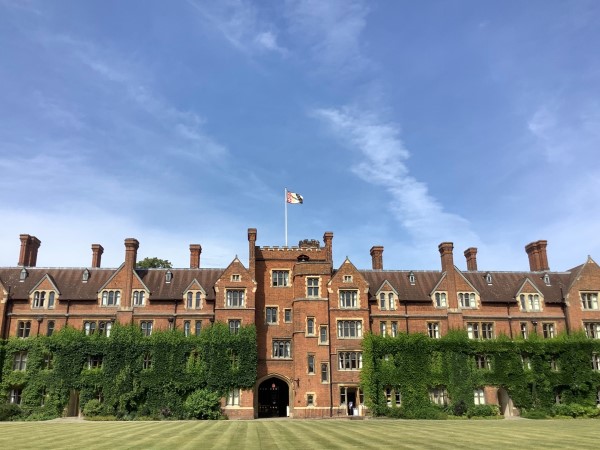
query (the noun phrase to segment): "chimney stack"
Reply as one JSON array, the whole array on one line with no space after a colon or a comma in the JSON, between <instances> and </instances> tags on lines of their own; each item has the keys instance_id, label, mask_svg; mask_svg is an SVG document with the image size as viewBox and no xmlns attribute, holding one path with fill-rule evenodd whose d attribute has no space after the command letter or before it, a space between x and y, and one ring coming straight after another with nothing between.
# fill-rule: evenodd
<instances>
[{"instance_id":1,"label":"chimney stack","mask_svg":"<svg viewBox=\"0 0 600 450\"><path fill-rule=\"evenodd\" d=\"M36 266L38 250L42 242L37 238L28 234L21 234L20 237L21 245L18 265L21 266L35 267Z\"/></svg>"},{"instance_id":2,"label":"chimney stack","mask_svg":"<svg viewBox=\"0 0 600 450\"><path fill-rule=\"evenodd\" d=\"M464 254L466 258L467 266L467 270L470 271L477 271L477 262L476 258L477 252L477 248L473 247L471 247L466 250L465 250Z\"/></svg>"},{"instance_id":3,"label":"chimney stack","mask_svg":"<svg viewBox=\"0 0 600 450\"><path fill-rule=\"evenodd\" d=\"M541 271L545 271L549 270L549 265L548 261L546 248L547 246L547 241L545 240L538 240L537 242L538 252L540 264L539 270Z\"/></svg>"},{"instance_id":4,"label":"chimney stack","mask_svg":"<svg viewBox=\"0 0 600 450\"><path fill-rule=\"evenodd\" d=\"M446 272L451 271L454 266L453 259L453 242L444 242L439 244L438 248L441 256L442 270Z\"/></svg>"},{"instance_id":5,"label":"chimney stack","mask_svg":"<svg viewBox=\"0 0 600 450\"><path fill-rule=\"evenodd\" d=\"M124 240L126 252L125 253L125 266L130 269L134 270L136 266L137 256L137 251L139 247L139 241L134 238L128 238Z\"/></svg>"},{"instance_id":6,"label":"chimney stack","mask_svg":"<svg viewBox=\"0 0 600 450\"><path fill-rule=\"evenodd\" d=\"M252 277L256 276L255 275L255 251L257 236L257 228L248 228L249 253L249 267Z\"/></svg>"},{"instance_id":7,"label":"chimney stack","mask_svg":"<svg viewBox=\"0 0 600 450\"><path fill-rule=\"evenodd\" d=\"M535 242L532 242L525 247L525 249L529 257L530 271L542 271L549 270L549 266L546 252L547 242L546 240L539 240Z\"/></svg>"},{"instance_id":8,"label":"chimney stack","mask_svg":"<svg viewBox=\"0 0 600 450\"><path fill-rule=\"evenodd\" d=\"M192 269L196 269L200 268L200 257L202 250L202 249L201 245L197 244L190 244L189 249L190 247L190 268Z\"/></svg>"},{"instance_id":9,"label":"chimney stack","mask_svg":"<svg viewBox=\"0 0 600 450\"><path fill-rule=\"evenodd\" d=\"M382 270L383 268L383 255L384 247L382 246L373 246L370 250L370 254L372 258L372 269L375 270Z\"/></svg>"},{"instance_id":10,"label":"chimney stack","mask_svg":"<svg viewBox=\"0 0 600 450\"><path fill-rule=\"evenodd\" d=\"M91 249L92 247L92 268L100 268L101 266L101 258L104 250L101 244L92 244Z\"/></svg>"},{"instance_id":11,"label":"chimney stack","mask_svg":"<svg viewBox=\"0 0 600 450\"><path fill-rule=\"evenodd\" d=\"M327 262L331 263L333 262L332 255L332 248L333 232L325 232L323 238L324 243L326 252L326 258Z\"/></svg>"}]
</instances>

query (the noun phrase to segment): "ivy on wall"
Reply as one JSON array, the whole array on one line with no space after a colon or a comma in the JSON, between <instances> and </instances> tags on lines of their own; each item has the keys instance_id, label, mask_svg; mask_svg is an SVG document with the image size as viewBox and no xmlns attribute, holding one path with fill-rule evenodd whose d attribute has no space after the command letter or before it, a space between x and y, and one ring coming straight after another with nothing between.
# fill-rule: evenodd
<instances>
[{"instance_id":1,"label":"ivy on wall","mask_svg":"<svg viewBox=\"0 0 600 450\"><path fill-rule=\"evenodd\" d=\"M100 400L103 414L121 417L145 416L183 418L185 410L184 404L190 393L204 388L223 396L232 388L251 389L256 381L257 353L255 326L241 327L239 334L231 334L227 325L217 323L203 329L199 336L185 337L181 331L157 331L147 338L137 326L114 326L110 337L95 334L87 336L80 330L67 327L49 337L42 336L25 339L12 338L4 342L2 348L1 394L8 399L12 389L20 390L23 415L32 419L56 417L62 415L68 403L71 391L78 391L81 409L92 399ZM26 355L26 370L15 369L15 361L22 361L22 355Z\"/></svg>"},{"instance_id":2,"label":"ivy on wall","mask_svg":"<svg viewBox=\"0 0 600 450\"><path fill-rule=\"evenodd\" d=\"M429 395L430 389L438 387L447 389L449 401L446 412L460 415L470 408L474 408L474 390L486 386L502 387L506 390L516 407L524 411L550 411L559 400L561 404L576 404L585 407L596 407L597 396L600 389L600 372L593 367L592 354L600 354L600 341L586 338L584 334L562 335L553 339L542 339L535 335L526 340L521 339L511 340L502 336L494 340L469 340L465 331L452 331L440 339L432 339L422 334L401 334L396 337L384 337L370 333L363 339L363 369L361 373L361 384L368 405L375 415L380 415L422 418L435 418L441 410L432 404ZM388 407L385 391L387 387L401 393L401 408Z\"/></svg>"}]
</instances>

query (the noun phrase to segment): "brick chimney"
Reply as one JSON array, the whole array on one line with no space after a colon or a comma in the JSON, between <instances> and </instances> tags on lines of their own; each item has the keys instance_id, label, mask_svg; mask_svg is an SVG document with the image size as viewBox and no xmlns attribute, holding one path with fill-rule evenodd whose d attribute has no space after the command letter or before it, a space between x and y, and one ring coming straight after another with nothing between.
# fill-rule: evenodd
<instances>
[{"instance_id":1,"label":"brick chimney","mask_svg":"<svg viewBox=\"0 0 600 450\"><path fill-rule=\"evenodd\" d=\"M26 259L28 254L29 248L29 241L30 235L26 234L21 234L20 237L21 244L18 264L19 266L23 266L27 265L26 263Z\"/></svg>"},{"instance_id":2,"label":"brick chimney","mask_svg":"<svg viewBox=\"0 0 600 450\"><path fill-rule=\"evenodd\" d=\"M257 236L257 228L248 228L249 253L249 267L251 274L254 279L255 276L255 251Z\"/></svg>"},{"instance_id":3,"label":"brick chimney","mask_svg":"<svg viewBox=\"0 0 600 450\"><path fill-rule=\"evenodd\" d=\"M383 255L384 247L382 246L374 246L370 249L370 253L372 260L372 269L375 270L382 270L383 268Z\"/></svg>"},{"instance_id":4,"label":"brick chimney","mask_svg":"<svg viewBox=\"0 0 600 450\"><path fill-rule=\"evenodd\" d=\"M547 249L547 241L545 240L538 240L536 244L537 244L539 259L540 264L539 269L540 271L544 271L549 270L549 265L548 261L546 247Z\"/></svg>"},{"instance_id":5,"label":"brick chimney","mask_svg":"<svg viewBox=\"0 0 600 450\"><path fill-rule=\"evenodd\" d=\"M36 266L38 250L42 242L37 238L28 234L21 234L20 237L21 245L18 265L21 266L35 267Z\"/></svg>"},{"instance_id":6,"label":"brick chimney","mask_svg":"<svg viewBox=\"0 0 600 450\"><path fill-rule=\"evenodd\" d=\"M92 250L92 268L100 268L101 266L101 258L104 250L101 244L92 244L91 248Z\"/></svg>"},{"instance_id":7,"label":"brick chimney","mask_svg":"<svg viewBox=\"0 0 600 450\"><path fill-rule=\"evenodd\" d=\"M202 249L201 245L197 244L190 244L190 268L192 269L196 269L200 268L200 257L202 250Z\"/></svg>"},{"instance_id":8,"label":"brick chimney","mask_svg":"<svg viewBox=\"0 0 600 450\"><path fill-rule=\"evenodd\" d=\"M528 255L530 268L530 271L540 271L541 264L540 259L538 242L532 242L525 246L525 249Z\"/></svg>"},{"instance_id":9,"label":"brick chimney","mask_svg":"<svg viewBox=\"0 0 600 450\"><path fill-rule=\"evenodd\" d=\"M326 252L326 258L327 262L331 263L333 262L332 255L332 248L333 232L325 232L323 238L325 248Z\"/></svg>"},{"instance_id":10,"label":"brick chimney","mask_svg":"<svg viewBox=\"0 0 600 450\"><path fill-rule=\"evenodd\" d=\"M449 242L444 242L439 244L438 248L441 256L442 270L447 272L452 271L454 267L453 258L453 243Z\"/></svg>"},{"instance_id":11,"label":"brick chimney","mask_svg":"<svg viewBox=\"0 0 600 450\"><path fill-rule=\"evenodd\" d=\"M465 250L464 254L466 258L467 266L467 270L470 271L477 271L477 262L476 258L477 252L477 248L473 247L471 247L466 250Z\"/></svg>"},{"instance_id":12,"label":"brick chimney","mask_svg":"<svg viewBox=\"0 0 600 450\"><path fill-rule=\"evenodd\" d=\"M133 275L135 270L137 258L137 251L139 247L139 240L132 238L128 238L124 240L125 246L125 263L124 268L125 274L125 280L124 291L122 295L122 308L131 308L131 301L133 281Z\"/></svg>"}]
</instances>

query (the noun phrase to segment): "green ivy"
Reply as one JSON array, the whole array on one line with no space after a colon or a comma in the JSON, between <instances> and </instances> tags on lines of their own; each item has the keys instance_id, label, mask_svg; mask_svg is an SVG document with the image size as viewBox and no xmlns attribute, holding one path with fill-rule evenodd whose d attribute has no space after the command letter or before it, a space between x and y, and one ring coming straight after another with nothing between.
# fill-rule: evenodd
<instances>
[{"instance_id":1,"label":"green ivy","mask_svg":"<svg viewBox=\"0 0 600 450\"><path fill-rule=\"evenodd\" d=\"M593 353L600 353L600 341L588 339L583 334L563 335L553 339L542 339L535 335L528 339L511 340L504 336L494 340L469 340L465 331L451 331L441 339L431 339L422 334L401 334L396 337L384 337L368 333L363 340L363 369L361 373L361 385L367 404L375 415L402 417L430 417L434 415L429 397L429 390L439 386L446 387L449 399L448 412L460 414L476 411L473 391L484 386L495 386L505 388L516 406L526 411L538 410L549 412L557 401L555 396L559 395L563 404L576 404L588 407L595 407L597 391L600 387L600 372L593 370L591 360ZM384 392L387 387L400 391L402 398L402 408L388 408ZM479 354L490 363L482 368L477 368L476 359ZM530 368L523 363L523 357L530 361Z\"/></svg>"},{"instance_id":2,"label":"green ivy","mask_svg":"<svg viewBox=\"0 0 600 450\"><path fill-rule=\"evenodd\" d=\"M102 406L100 412L96 406L96 414L113 415L120 418L132 418L137 416L184 418L185 402L190 393L205 388L223 397L232 388L251 389L256 382L257 360L256 331L254 326L241 327L239 334L231 334L227 326L217 322L196 336L185 337L181 331L157 331L148 337L143 336L139 327L114 325L110 337L96 335L86 336L82 331L67 327L49 337L42 336L25 339L12 338L2 344L1 394L7 399L11 388L22 389L21 406L23 417L42 418L58 417L64 413L72 390L78 391L81 408L93 400L98 400ZM13 370L15 355L20 352L27 352L26 370ZM102 365L98 368L88 368L88 357L102 357Z\"/></svg>"}]
</instances>

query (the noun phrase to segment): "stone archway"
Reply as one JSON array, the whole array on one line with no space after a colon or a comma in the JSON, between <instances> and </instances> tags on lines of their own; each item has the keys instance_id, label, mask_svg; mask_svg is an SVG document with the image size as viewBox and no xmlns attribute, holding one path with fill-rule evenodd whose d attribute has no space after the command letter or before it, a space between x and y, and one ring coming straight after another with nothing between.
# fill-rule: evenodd
<instances>
[{"instance_id":1,"label":"stone archway","mask_svg":"<svg viewBox=\"0 0 600 450\"><path fill-rule=\"evenodd\" d=\"M257 418L278 417L286 417L290 416L291 394L290 384L286 378L275 374L271 374L258 381L257 384L255 399L255 414Z\"/></svg>"}]
</instances>

